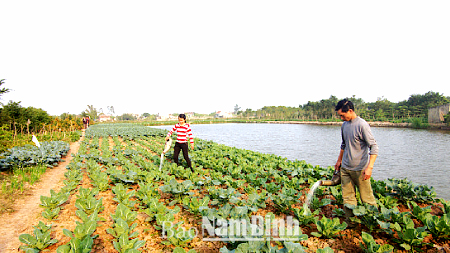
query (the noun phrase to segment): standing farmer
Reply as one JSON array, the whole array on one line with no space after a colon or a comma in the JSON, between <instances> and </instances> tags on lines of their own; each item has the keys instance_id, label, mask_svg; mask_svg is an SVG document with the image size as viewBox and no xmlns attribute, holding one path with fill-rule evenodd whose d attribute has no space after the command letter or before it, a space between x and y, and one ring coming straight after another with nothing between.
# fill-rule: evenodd
<instances>
[{"instance_id":1,"label":"standing farmer","mask_svg":"<svg viewBox=\"0 0 450 253\"><path fill-rule=\"evenodd\" d=\"M357 204L355 185L359 190L362 202L376 206L377 204L371 186L370 180L374 164L378 154L378 146L371 131L369 124L364 120L356 115L353 103L346 99L338 102L335 108L336 111L344 122L341 128L342 143L340 153L337 161L335 165L335 170L340 170L345 214L350 228L356 226L348 220L353 215L352 210L345 205L356 206Z\"/></svg>"},{"instance_id":2,"label":"standing farmer","mask_svg":"<svg viewBox=\"0 0 450 253\"><path fill-rule=\"evenodd\" d=\"M87 119L88 118L84 117L82 119L84 129L87 129Z\"/></svg>"},{"instance_id":3,"label":"standing farmer","mask_svg":"<svg viewBox=\"0 0 450 253\"><path fill-rule=\"evenodd\" d=\"M190 126L187 122L186 124L186 118L185 114L180 114L178 117L178 122L168 134L165 139L167 141L170 137L173 132L176 131L177 135L177 140L174 149L174 162L178 164L179 165L178 157L181 149L183 151L183 155L188 165L188 167L192 169L191 162L188 155L188 151L187 136L189 135L190 142L191 146L191 149L194 149L194 143Z\"/></svg>"}]
</instances>

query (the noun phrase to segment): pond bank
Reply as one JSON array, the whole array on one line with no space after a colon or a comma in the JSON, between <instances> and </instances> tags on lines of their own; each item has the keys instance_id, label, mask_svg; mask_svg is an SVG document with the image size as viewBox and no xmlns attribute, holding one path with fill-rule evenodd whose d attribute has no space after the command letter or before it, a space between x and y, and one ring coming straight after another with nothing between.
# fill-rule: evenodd
<instances>
[{"instance_id":1,"label":"pond bank","mask_svg":"<svg viewBox=\"0 0 450 253\"><path fill-rule=\"evenodd\" d=\"M266 123L273 124L301 124L322 125L334 125L338 126L342 125L343 122L329 122L309 121L266 121ZM372 127L388 127L409 128L413 128L411 123L397 123L387 122L373 121L375 122L368 121L369 125ZM449 126L443 123L441 124L428 124L428 129L450 130Z\"/></svg>"}]
</instances>

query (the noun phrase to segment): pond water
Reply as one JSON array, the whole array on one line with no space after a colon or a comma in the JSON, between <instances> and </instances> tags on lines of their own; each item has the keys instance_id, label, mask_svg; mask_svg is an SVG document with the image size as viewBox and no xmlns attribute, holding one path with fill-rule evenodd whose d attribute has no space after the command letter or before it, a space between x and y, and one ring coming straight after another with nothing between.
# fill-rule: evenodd
<instances>
[{"instance_id":1,"label":"pond water","mask_svg":"<svg viewBox=\"0 0 450 253\"><path fill-rule=\"evenodd\" d=\"M243 149L278 155L293 160L304 160L308 163L323 167L334 166L338 157L341 141L340 126L330 126L299 124L251 124L229 123L227 124L208 124L191 125L195 137ZM371 127L372 131L379 146L379 155L375 163L373 174L374 179L379 180L390 178L406 178L415 183L428 185L434 187L438 197L450 200L450 133L448 132L400 128ZM173 126L160 126L158 128L169 129Z\"/></svg>"}]
</instances>

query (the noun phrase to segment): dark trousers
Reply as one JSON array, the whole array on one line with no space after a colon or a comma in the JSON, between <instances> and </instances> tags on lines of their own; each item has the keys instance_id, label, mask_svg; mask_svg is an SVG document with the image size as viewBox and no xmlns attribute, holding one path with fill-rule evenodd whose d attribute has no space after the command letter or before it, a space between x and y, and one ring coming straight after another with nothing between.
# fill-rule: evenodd
<instances>
[{"instance_id":1,"label":"dark trousers","mask_svg":"<svg viewBox=\"0 0 450 253\"><path fill-rule=\"evenodd\" d=\"M191 162L188 155L188 144L186 143L179 143L177 141L174 147L174 156L173 154L174 161L178 166L179 164L179 163L178 159L179 155L181 149L183 152L183 156L186 161L189 168L193 168L191 166Z\"/></svg>"}]
</instances>

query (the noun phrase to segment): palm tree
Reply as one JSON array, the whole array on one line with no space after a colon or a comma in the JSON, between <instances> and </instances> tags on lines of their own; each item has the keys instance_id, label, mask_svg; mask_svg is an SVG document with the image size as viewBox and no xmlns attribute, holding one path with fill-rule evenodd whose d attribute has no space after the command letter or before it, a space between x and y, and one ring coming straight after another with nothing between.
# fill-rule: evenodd
<instances>
[{"instance_id":1,"label":"palm tree","mask_svg":"<svg viewBox=\"0 0 450 253\"><path fill-rule=\"evenodd\" d=\"M0 96L4 94L9 92L11 90L8 88L1 88L0 91ZM0 82L0 86L4 84L5 83L5 79L1 79Z\"/></svg>"}]
</instances>

